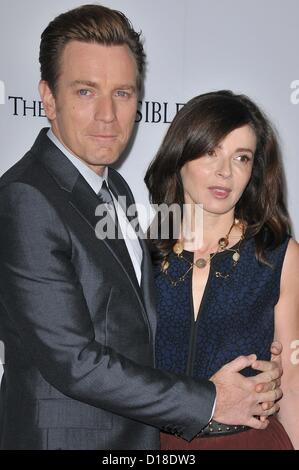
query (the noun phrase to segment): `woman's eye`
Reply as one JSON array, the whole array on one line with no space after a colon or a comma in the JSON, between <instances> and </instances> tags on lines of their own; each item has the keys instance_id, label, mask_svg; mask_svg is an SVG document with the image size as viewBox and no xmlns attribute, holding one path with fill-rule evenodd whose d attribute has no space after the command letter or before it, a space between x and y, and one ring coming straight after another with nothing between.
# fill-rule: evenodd
<instances>
[{"instance_id":1,"label":"woman's eye","mask_svg":"<svg viewBox=\"0 0 299 470\"><path fill-rule=\"evenodd\" d=\"M215 150L209 150L207 153L208 156L216 156L216 154Z\"/></svg>"},{"instance_id":2,"label":"woman's eye","mask_svg":"<svg viewBox=\"0 0 299 470\"><path fill-rule=\"evenodd\" d=\"M247 155L245 154L243 155L241 155L237 156L237 159L242 162L247 163L252 159Z\"/></svg>"}]
</instances>

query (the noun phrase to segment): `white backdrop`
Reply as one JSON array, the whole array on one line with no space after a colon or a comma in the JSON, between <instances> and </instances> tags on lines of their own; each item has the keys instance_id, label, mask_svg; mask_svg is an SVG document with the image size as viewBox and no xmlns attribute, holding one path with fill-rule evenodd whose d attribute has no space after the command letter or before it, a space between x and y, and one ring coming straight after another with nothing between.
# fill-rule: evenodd
<instances>
[{"instance_id":1,"label":"white backdrop","mask_svg":"<svg viewBox=\"0 0 299 470\"><path fill-rule=\"evenodd\" d=\"M148 59L148 70L145 86L145 92L138 116L138 131L127 158L123 160L119 169L132 187L137 202L147 202L147 194L143 179L146 168L155 153L168 126L176 111L177 103L184 103L193 96L208 91L226 88L247 94L261 105L271 118L280 134L288 186L288 204L294 226L295 236L299 239L299 197L297 191L299 167L299 150L298 127L299 109L298 30L299 0L109 0L104 0L103 4L123 11L131 20L135 28L143 31ZM53 17L66 10L80 5L83 1L67 0L0 0L0 136L1 142L0 175L30 148L40 128L47 125L47 121L39 107L37 85L39 78L38 57L40 34Z\"/></svg>"}]
</instances>

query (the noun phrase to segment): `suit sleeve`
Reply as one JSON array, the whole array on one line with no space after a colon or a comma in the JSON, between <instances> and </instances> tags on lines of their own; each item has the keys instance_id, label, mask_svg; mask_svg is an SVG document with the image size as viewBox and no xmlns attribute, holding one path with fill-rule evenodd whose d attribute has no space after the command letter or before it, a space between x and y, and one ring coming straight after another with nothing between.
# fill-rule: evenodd
<instances>
[{"instance_id":1,"label":"suit sleeve","mask_svg":"<svg viewBox=\"0 0 299 470\"><path fill-rule=\"evenodd\" d=\"M69 397L132 419L166 430L173 426L183 438L190 440L206 425L210 418L215 398L215 388L213 383L206 380L198 381L139 365L96 341L93 326L83 293L72 263L72 248L69 234L60 216L45 197L36 189L24 183L12 183L0 191L0 298L6 310L34 364L49 383Z\"/></svg>"}]
</instances>

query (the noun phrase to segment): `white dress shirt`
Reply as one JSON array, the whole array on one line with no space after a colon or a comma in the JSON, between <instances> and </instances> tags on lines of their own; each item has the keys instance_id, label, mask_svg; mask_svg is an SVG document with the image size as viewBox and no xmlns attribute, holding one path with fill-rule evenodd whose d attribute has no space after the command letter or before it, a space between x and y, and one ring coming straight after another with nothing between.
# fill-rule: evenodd
<instances>
[{"instance_id":1,"label":"white dress shirt","mask_svg":"<svg viewBox=\"0 0 299 470\"><path fill-rule=\"evenodd\" d=\"M137 236L133 228L129 222L124 211L111 192L113 199L119 223L124 239L127 248L136 274L137 279L140 286L141 280L142 249ZM60 142L51 129L49 129L47 136L61 151L77 169L95 193L98 194L101 189L104 179L109 188L108 179L108 167L106 167L102 176L97 174L87 166L88 165L74 155Z\"/></svg>"}]
</instances>

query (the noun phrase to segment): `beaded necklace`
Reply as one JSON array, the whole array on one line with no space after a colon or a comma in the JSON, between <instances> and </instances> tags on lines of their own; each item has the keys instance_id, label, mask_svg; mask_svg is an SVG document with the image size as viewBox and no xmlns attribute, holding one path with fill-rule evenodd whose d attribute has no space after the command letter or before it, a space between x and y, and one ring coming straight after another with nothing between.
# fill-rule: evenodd
<instances>
[{"instance_id":1,"label":"beaded necklace","mask_svg":"<svg viewBox=\"0 0 299 470\"><path fill-rule=\"evenodd\" d=\"M173 287L177 286L179 283L184 282L187 275L192 270L194 266L199 269L203 269L209 263L212 268L212 261L220 252L229 251L233 253L232 258L232 271L237 265L240 258L240 245L244 239L245 229L245 225L237 219L235 219L228 232L225 236L220 238L218 242L217 252L209 254L207 258L198 258L195 262L188 259L184 256L183 242L179 239L172 248L173 252L179 260L183 260L188 263L188 268L184 274L175 280L168 272L171 264L167 256L161 262L161 270L163 274L167 276L170 282ZM239 242L232 248L227 248L229 241L229 237L232 230L235 226L240 228L242 233ZM229 277L231 273L222 273L216 270L214 273L216 277L225 279Z\"/></svg>"}]
</instances>

